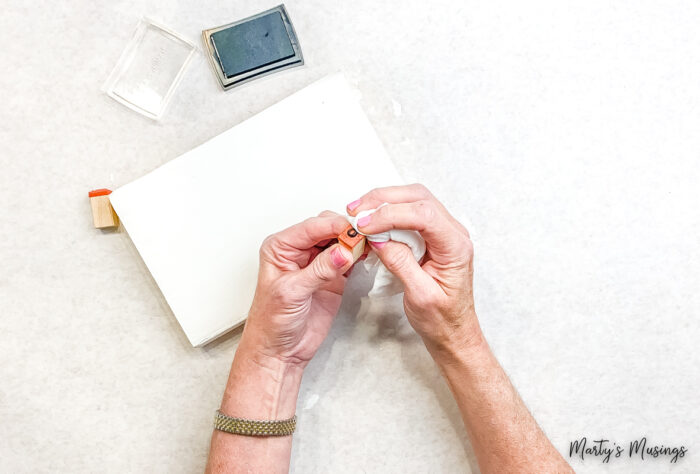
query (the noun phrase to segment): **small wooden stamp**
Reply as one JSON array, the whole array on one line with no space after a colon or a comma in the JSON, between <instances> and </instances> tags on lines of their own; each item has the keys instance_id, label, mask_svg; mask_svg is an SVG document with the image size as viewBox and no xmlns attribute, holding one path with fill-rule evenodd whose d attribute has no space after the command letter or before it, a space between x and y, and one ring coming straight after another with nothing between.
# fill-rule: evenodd
<instances>
[{"instance_id":1,"label":"small wooden stamp","mask_svg":"<svg viewBox=\"0 0 700 474\"><path fill-rule=\"evenodd\" d=\"M348 249L352 254L354 262L363 254L366 240L365 236L361 234L350 225L338 236L339 243Z\"/></svg>"},{"instance_id":2,"label":"small wooden stamp","mask_svg":"<svg viewBox=\"0 0 700 474\"><path fill-rule=\"evenodd\" d=\"M108 189L99 189L88 192L92 210L94 226L99 229L115 227L119 226L119 219L111 205L109 198L109 195L112 191Z\"/></svg>"}]
</instances>

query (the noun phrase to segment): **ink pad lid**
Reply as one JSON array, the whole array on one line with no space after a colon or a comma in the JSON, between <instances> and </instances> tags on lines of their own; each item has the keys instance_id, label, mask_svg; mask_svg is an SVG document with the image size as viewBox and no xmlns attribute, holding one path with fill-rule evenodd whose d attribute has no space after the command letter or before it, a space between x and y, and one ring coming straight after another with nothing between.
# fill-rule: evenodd
<instances>
[{"instance_id":1,"label":"ink pad lid","mask_svg":"<svg viewBox=\"0 0 700 474\"><path fill-rule=\"evenodd\" d=\"M113 99L135 111L155 120L161 119L172 96L196 50L194 44L171 30L144 17L139 23L135 32L102 89Z\"/></svg>"},{"instance_id":2,"label":"ink pad lid","mask_svg":"<svg viewBox=\"0 0 700 474\"><path fill-rule=\"evenodd\" d=\"M303 65L304 61L299 42L284 5L279 6L244 19L202 32L204 47L219 84L225 90L270 73L293 67Z\"/></svg>"}]
</instances>

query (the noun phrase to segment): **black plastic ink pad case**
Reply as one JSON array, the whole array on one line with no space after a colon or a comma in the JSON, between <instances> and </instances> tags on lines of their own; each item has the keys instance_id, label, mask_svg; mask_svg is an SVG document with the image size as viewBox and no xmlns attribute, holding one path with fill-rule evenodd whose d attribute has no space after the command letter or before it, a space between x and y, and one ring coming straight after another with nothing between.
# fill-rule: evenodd
<instances>
[{"instance_id":1,"label":"black plastic ink pad case","mask_svg":"<svg viewBox=\"0 0 700 474\"><path fill-rule=\"evenodd\" d=\"M203 31L202 36L207 55L220 85L225 90L274 72L293 67L300 66L304 63L300 45L284 5L280 5L269 10L236 22Z\"/></svg>"}]
</instances>

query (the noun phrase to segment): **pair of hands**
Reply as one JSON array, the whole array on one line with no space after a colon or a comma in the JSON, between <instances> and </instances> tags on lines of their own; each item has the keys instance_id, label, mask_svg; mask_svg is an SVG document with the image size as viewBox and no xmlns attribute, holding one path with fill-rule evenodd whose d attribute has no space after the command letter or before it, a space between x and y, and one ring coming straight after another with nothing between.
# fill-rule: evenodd
<instances>
[{"instance_id":1,"label":"pair of hands","mask_svg":"<svg viewBox=\"0 0 700 474\"><path fill-rule=\"evenodd\" d=\"M408 229L418 231L426 241L426 254L421 263L415 261L408 246L396 242L370 243L372 249L391 272L400 278L405 287L404 300L405 313L411 325L422 338L428 350L437 359L467 345L480 343L482 337L474 309L472 286L473 264L473 248L467 231L423 185L411 185L375 189L348 205L348 213L354 215L363 210L375 208L385 202L390 203L357 223L360 229L365 234L379 233L392 229ZM347 278L353 264L350 252L336 243L329 245L347 226L346 218L326 210L319 215L268 237L261 247L259 275L256 292L241 343L257 357L304 369L327 335L339 307Z\"/></svg>"},{"instance_id":2,"label":"pair of hands","mask_svg":"<svg viewBox=\"0 0 700 474\"><path fill-rule=\"evenodd\" d=\"M426 241L427 252L422 262L416 262L409 247L396 242L370 244L381 260L404 284L404 309L409 322L421 337L445 377L459 408L482 472L574 472L539 427L484 341L474 310L472 290L472 247L467 230L421 185L376 189L349 204L347 210L351 214L389 204L357 222L359 229L368 235L395 229L417 230ZM333 241L347 226L346 219L334 213L326 212L269 237L262 246L257 291L233 364L220 409L227 415L260 420L283 420L294 416L303 370L326 337L339 307L347 276L353 265L350 253ZM291 438L233 436L215 429L207 472L231 470L231 460L236 460L235 470L249 472L287 472L291 453Z\"/></svg>"}]
</instances>

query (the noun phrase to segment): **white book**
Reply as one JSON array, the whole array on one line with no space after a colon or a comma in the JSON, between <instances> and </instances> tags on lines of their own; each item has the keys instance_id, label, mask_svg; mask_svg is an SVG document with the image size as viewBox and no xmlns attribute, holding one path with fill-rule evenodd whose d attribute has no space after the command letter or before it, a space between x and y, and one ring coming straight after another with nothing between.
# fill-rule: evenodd
<instances>
[{"instance_id":1,"label":"white book","mask_svg":"<svg viewBox=\"0 0 700 474\"><path fill-rule=\"evenodd\" d=\"M246 318L253 296L257 278L259 246L265 237L327 209L344 214L345 205L374 187L401 184L401 180L359 103L359 93L339 74L318 81L139 179L114 191L109 199L192 345L201 346L241 324Z\"/></svg>"}]
</instances>

